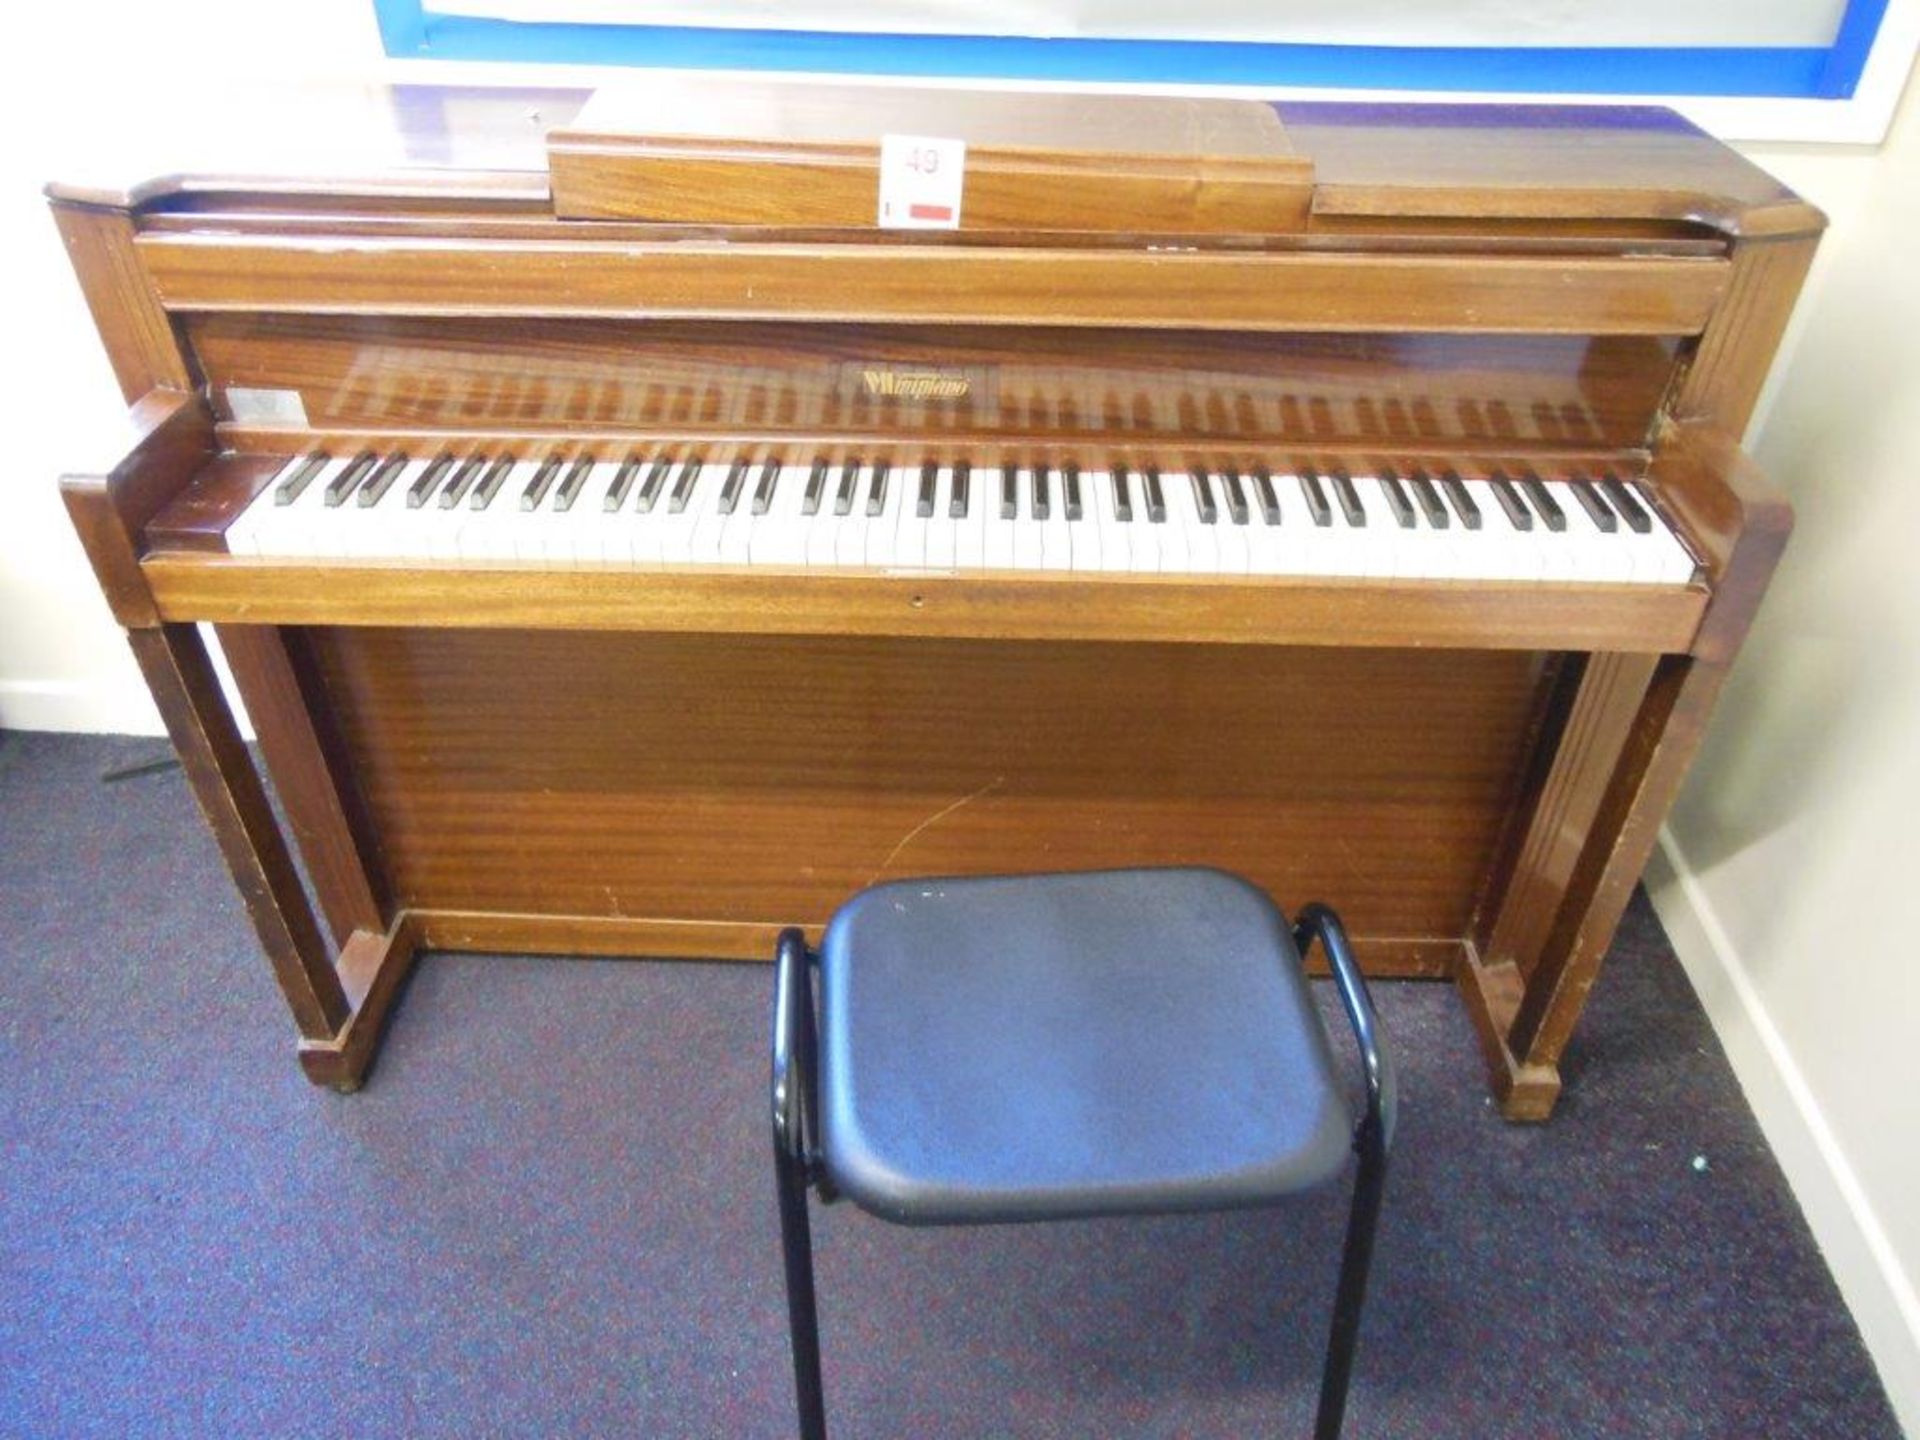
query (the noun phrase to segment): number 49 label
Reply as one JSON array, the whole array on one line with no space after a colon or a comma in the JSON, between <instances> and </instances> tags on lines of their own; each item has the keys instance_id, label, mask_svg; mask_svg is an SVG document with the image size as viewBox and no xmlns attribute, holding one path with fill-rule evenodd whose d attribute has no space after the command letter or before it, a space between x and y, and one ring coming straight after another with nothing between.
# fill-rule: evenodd
<instances>
[{"instance_id":1,"label":"number 49 label","mask_svg":"<svg viewBox=\"0 0 1920 1440\"><path fill-rule=\"evenodd\" d=\"M886 134L881 139L878 224L881 228L926 229L958 229L960 222L965 163L965 142L960 140Z\"/></svg>"}]
</instances>

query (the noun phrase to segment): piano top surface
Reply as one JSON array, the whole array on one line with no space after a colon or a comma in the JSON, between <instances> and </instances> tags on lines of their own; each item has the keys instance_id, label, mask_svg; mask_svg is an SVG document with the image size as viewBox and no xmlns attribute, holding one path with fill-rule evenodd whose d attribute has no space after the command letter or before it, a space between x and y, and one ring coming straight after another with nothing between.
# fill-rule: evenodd
<instances>
[{"instance_id":1,"label":"piano top surface","mask_svg":"<svg viewBox=\"0 0 1920 1440\"><path fill-rule=\"evenodd\" d=\"M1041 106L1081 119L1068 140L1085 142L1094 118L1135 113L1143 137L1182 133L1193 154L1274 143L1313 164L1315 216L1667 221L1693 224L1730 234L1803 233L1821 228L1821 214L1760 168L1669 110L1653 107L1277 102L1284 141L1259 127L1173 123L1227 102L1186 105L1152 97L1106 97L1071 105L1052 95ZM525 203L547 198L547 132L571 125L595 92L586 89L345 85L302 89L294 96L244 86L193 99L175 90L146 108L168 122L112 135L105 153L70 146L59 161L63 179L48 188L54 198L112 206L164 205L196 192L454 194ZM772 123L802 141L851 132L826 106L770 103L767 96L803 90L804 82L732 82L708 76L649 77L645 84L707 99L682 133L758 135ZM983 125L999 95L882 86L882 112L972 114Z\"/></svg>"}]
</instances>

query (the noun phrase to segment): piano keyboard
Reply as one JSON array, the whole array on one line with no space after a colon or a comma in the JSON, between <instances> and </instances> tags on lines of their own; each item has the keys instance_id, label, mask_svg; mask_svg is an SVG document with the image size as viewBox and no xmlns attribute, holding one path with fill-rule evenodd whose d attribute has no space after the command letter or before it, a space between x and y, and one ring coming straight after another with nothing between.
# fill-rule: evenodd
<instances>
[{"instance_id":1,"label":"piano keyboard","mask_svg":"<svg viewBox=\"0 0 1920 1440\"><path fill-rule=\"evenodd\" d=\"M1550 480L1522 467L1474 479L1416 466L1353 475L1332 471L1163 470L1149 466L975 468L961 460L914 464L765 457L708 464L697 454L638 453L615 460L499 453L423 458L369 451L336 457L320 452L289 460L226 531L232 554L287 558L873 569L896 572L1006 570L1684 585L1696 563L1637 485L1608 472Z\"/></svg>"}]
</instances>

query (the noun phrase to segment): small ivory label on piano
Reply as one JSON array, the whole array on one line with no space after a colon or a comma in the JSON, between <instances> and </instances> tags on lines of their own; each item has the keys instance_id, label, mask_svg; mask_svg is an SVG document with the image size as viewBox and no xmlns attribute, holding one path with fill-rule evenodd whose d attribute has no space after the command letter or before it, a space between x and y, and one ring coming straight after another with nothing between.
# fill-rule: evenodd
<instances>
[{"instance_id":1,"label":"small ivory label on piano","mask_svg":"<svg viewBox=\"0 0 1920 1440\"><path fill-rule=\"evenodd\" d=\"M300 393L294 390L229 386L225 393L229 412L234 423L308 428L309 422Z\"/></svg>"},{"instance_id":2,"label":"small ivory label on piano","mask_svg":"<svg viewBox=\"0 0 1920 1440\"><path fill-rule=\"evenodd\" d=\"M878 225L882 228L911 229L958 229L960 224L965 164L965 142L961 140L889 134L881 138L879 181Z\"/></svg>"}]
</instances>

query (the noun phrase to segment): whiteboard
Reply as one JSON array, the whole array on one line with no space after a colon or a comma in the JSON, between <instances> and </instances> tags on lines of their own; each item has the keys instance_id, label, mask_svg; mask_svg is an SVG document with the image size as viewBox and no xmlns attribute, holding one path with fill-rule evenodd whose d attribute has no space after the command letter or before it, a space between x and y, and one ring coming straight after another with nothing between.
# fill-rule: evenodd
<instances>
[{"instance_id":1,"label":"whiteboard","mask_svg":"<svg viewBox=\"0 0 1920 1440\"><path fill-rule=\"evenodd\" d=\"M1161 0L782 0L429 0L435 13L523 23L681 26L789 31L1212 41L1415 47L1825 47L1834 42L1847 0L1463 0L1183 0L1176 6Z\"/></svg>"},{"instance_id":2,"label":"whiteboard","mask_svg":"<svg viewBox=\"0 0 1920 1440\"><path fill-rule=\"evenodd\" d=\"M371 5L397 74L459 81L461 67L479 61L521 81L591 85L606 67L832 77L891 83L1343 99L1556 99L1669 104L1723 139L1876 142L1883 139L1920 45L1920 0L360 0Z\"/></svg>"}]
</instances>

